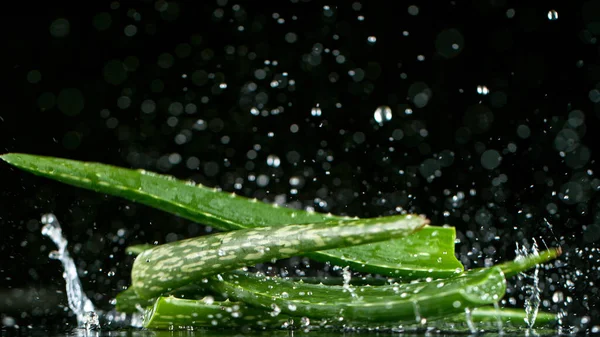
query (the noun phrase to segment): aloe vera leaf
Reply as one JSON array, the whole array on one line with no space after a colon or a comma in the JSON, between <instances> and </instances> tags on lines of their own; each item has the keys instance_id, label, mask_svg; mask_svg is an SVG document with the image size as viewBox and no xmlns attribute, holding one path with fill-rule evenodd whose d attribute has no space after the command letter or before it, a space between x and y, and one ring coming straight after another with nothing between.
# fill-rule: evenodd
<instances>
[{"instance_id":1,"label":"aloe vera leaf","mask_svg":"<svg viewBox=\"0 0 600 337\"><path fill-rule=\"evenodd\" d=\"M6 162L31 173L63 182L72 185L120 197L147 205L225 231L256 227L277 226L294 223L308 223L345 218L325 214L279 207L199 185L186 183L168 176L142 170L133 170L92 162L84 162L58 158L16 153L11 153L0 156ZM449 277L464 268L454 255L454 227L426 227L410 237L370 244L363 247L350 247L338 250L314 252L309 257L341 266L351 265L354 270L409 279L427 277L438 278ZM429 244L435 235L438 240L436 244Z\"/></svg>"},{"instance_id":2,"label":"aloe vera leaf","mask_svg":"<svg viewBox=\"0 0 600 337\"><path fill-rule=\"evenodd\" d=\"M209 285L216 293L220 293L225 297L267 309L275 308L286 314L321 319L335 319L341 317L345 320L371 322L418 322L423 318L435 318L462 312L466 309L496 303L504 294L506 287L504 275L499 268L493 267L483 270L469 271L456 277L428 282L424 281L406 284L379 286L366 286L352 287L319 285L288 281L277 277L261 277L245 273L232 273L210 278Z\"/></svg>"},{"instance_id":3,"label":"aloe vera leaf","mask_svg":"<svg viewBox=\"0 0 600 337\"><path fill-rule=\"evenodd\" d=\"M377 245L371 244L355 246L348 253L346 248L333 249L305 254L313 259L324 262L330 261L333 254L344 254L348 266L355 270L361 270L360 267L372 261L386 261L389 270L386 275L390 276L395 274L399 276L398 279L414 279L430 277L435 278L441 278L434 268L419 265L420 269L414 269L410 271L398 269L397 273L389 268L396 263L394 256L394 245L387 245L383 243ZM414 261L413 267L418 264L420 259L427 254L431 256L439 255L442 250L442 255L438 257L438 262L443 265L455 266L454 272L457 274L463 271L462 265L454 265L452 261L456 259L453 254L455 235L454 227L437 232L438 227L426 226L422 230L411 235L415 237L425 230L429 230L430 239L425 247L420 239L410 240L404 240L404 249L412 248L412 253L403 260L410 264ZM150 244L127 246L126 253L133 255L137 255L146 250L157 246ZM303 277L304 282L311 283L342 284L343 280L329 277L329 279L317 278L313 281ZM370 277L364 280L352 279L361 284L383 284L388 280Z\"/></svg>"},{"instance_id":4,"label":"aloe vera leaf","mask_svg":"<svg viewBox=\"0 0 600 337\"><path fill-rule=\"evenodd\" d=\"M304 277L287 277L286 279L290 281L307 283L310 284L337 285L342 285L346 282L351 285L361 286L365 286L384 285L393 283L397 280L378 277L368 276L357 276L351 277L349 281L345 281L344 277L328 276L324 276L308 277L302 276Z\"/></svg>"},{"instance_id":5,"label":"aloe vera leaf","mask_svg":"<svg viewBox=\"0 0 600 337\"><path fill-rule=\"evenodd\" d=\"M168 329L184 329L191 327L232 328L248 327L255 328L278 329L288 324L289 317L285 315L278 315L274 316L265 311L249 307L243 303L226 301L222 302L213 301L211 297L200 300L189 300L172 297L159 297L155 302L153 306L149 307L144 314L142 325L146 328L159 330Z\"/></svg>"},{"instance_id":6,"label":"aloe vera leaf","mask_svg":"<svg viewBox=\"0 0 600 337\"><path fill-rule=\"evenodd\" d=\"M316 276L312 277L308 276L294 277L292 276L287 278L292 281L301 281L307 283L333 285L342 285L345 281L343 277L331 276ZM353 277L350 280L350 284L355 285L381 285L393 283L399 280L391 278L376 277L372 275L365 275L367 276ZM140 244L126 247L126 252L131 255L136 256L148 249L156 247L156 245L150 244Z\"/></svg>"},{"instance_id":7,"label":"aloe vera leaf","mask_svg":"<svg viewBox=\"0 0 600 337\"><path fill-rule=\"evenodd\" d=\"M471 318L474 324L479 325L492 325L497 326L499 320L503 326L521 327L527 328L526 318L527 316L526 312L522 309L506 308L498 309L498 310L493 307L481 307L471 310ZM535 327L551 327L556 325L558 321L558 317L557 314L539 311L536 317ZM453 323L466 324L466 314L460 314L458 315L448 316L432 322L433 325L444 323Z\"/></svg>"},{"instance_id":8,"label":"aloe vera leaf","mask_svg":"<svg viewBox=\"0 0 600 337\"><path fill-rule=\"evenodd\" d=\"M134 313L139 312L139 308L146 308L154 303L155 299L144 300L139 297L132 287L120 292L116 297L115 309L119 312L126 313Z\"/></svg>"},{"instance_id":9,"label":"aloe vera leaf","mask_svg":"<svg viewBox=\"0 0 600 337\"><path fill-rule=\"evenodd\" d=\"M142 244L138 245L128 246L126 249L126 253L129 255L137 256L138 255L144 251L150 249L154 247L156 247L156 245L150 244Z\"/></svg>"},{"instance_id":10,"label":"aloe vera leaf","mask_svg":"<svg viewBox=\"0 0 600 337\"><path fill-rule=\"evenodd\" d=\"M450 271L455 274L461 273L464 269L454 254L454 248L456 233L454 227L442 227L428 226L427 238L413 236L405 238L402 243L403 247L402 261L398 262L397 246L383 243L376 246L371 245L352 247L351 251L346 248L321 251L306 255L316 260L323 262L331 261L337 256L344 256L346 265L353 270L362 271L367 264L378 266L378 270L386 270L380 274L410 280L430 277L435 278L444 278L448 276ZM435 263L426 263L422 262L433 258L437 259ZM444 268L441 274L439 267ZM410 270L402 267L410 266ZM399 268L394 270L393 266Z\"/></svg>"},{"instance_id":11,"label":"aloe vera leaf","mask_svg":"<svg viewBox=\"0 0 600 337\"><path fill-rule=\"evenodd\" d=\"M507 278L517 275L519 273L531 268L535 267L536 265L545 263L556 258L562 254L562 250L559 246L558 248L553 248L543 251L538 254L533 254L525 256L521 256L512 261L508 261L497 265L505 274Z\"/></svg>"},{"instance_id":12,"label":"aloe vera leaf","mask_svg":"<svg viewBox=\"0 0 600 337\"><path fill-rule=\"evenodd\" d=\"M157 298L143 299L138 295L134 287L130 287L116 295L116 299L115 308L118 312L129 313L139 312L142 309L146 308L151 305L153 305ZM214 294L202 283L191 283L174 290L165 295L166 296L182 299L196 300L210 296L217 300L224 301L227 299L219 296L213 296Z\"/></svg>"},{"instance_id":13,"label":"aloe vera leaf","mask_svg":"<svg viewBox=\"0 0 600 337\"><path fill-rule=\"evenodd\" d=\"M419 216L401 215L377 218L353 220L336 220L309 224L287 225L275 228L264 227L213 234L174 242L158 246L141 252L134 262L132 269L132 284L142 299L148 299L211 275L277 259L286 258L312 251L370 243L409 235L422 228L427 220Z\"/></svg>"},{"instance_id":14,"label":"aloe vera leaf","mask_svg":"<svg viewBox=\"0 0 600 337\"><path fill-rule=\"evenodd\" d=\"M292 281L301 281L307 283L335 285L341 285L345 282L343 277L331 276L316 276L312 277L308 276L301 276L296 277L289 277L288 279ZM395 282L396 280L392 278L377 277L370 275L358 277L352 277L349 284L356 285L380 285L389 284ZM156 247L156 245L150 244L140 244L126 247L126 252L130 255L136 256L148 249Z\"/></svg>"},{"instance_id":15,"label":"aloe vera leaf","mask_svg":"<svg viewBox=\"0 0 600 337\"><path fill-rule=\"evenodd\" d=\"M396 327L406 323L397 321L369 323L362 320L352 321L345 319L341 321L335 320L322 320L310 317L301 317L282 314L274 315L273 311L248 306L242 302L220 301L215 301L210 298L197 300L182 299L171 297L160 297L154 304L146 309L143 324L144 328L153 329L202 328L238 328L242 326L254 329L276 329L287 326L292 322L297 326L308 324L315 328L322 324L330 328L354 327L383 329ZM493 307L482 307L471 310L471 319L477 328L486 327L497 329L499 321L503 328L510 327L517 327L528 328L525 322L526 312L521 309L501 309L497 310ZM428 320L427 325L438 329L448 328L455 329L459 326L467 327L465 313L446 316L437 320ZM557 315L545 312L539 312L535 328L556 326ZM410 320L409 324L416 322Z\"/></svg>"}]
</instances>

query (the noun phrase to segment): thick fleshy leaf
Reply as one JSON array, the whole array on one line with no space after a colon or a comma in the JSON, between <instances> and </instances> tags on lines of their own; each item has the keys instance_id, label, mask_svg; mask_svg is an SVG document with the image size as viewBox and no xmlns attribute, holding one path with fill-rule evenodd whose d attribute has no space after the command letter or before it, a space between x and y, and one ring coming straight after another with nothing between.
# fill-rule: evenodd
<instances>
[{"instance_id":1,"label":"thick fleshy leaf","mask_svg":"<svg viewBox=\"0 0 600 337\"><path fill-rule=\"evenodd\" d=\"M277 314L271 309L267 310L254 307L250 307L242 302L216 301L210 296L202 299L194 300L171 297L161 297L145 310L143 325L147 329L170 330L197 328L238 329L243 327L255 330L289 328L306 328L315 329L324 328L329 329L352 328L377 329L381 331L402 327L409 330L411 326L421 329L425 326L434 327L443 331L462 331L469 332L469 324L464 313L446 316L437 320L429 320L424 324L411 320L407 322L396 321L371 323L360 320L356 321L344 320L326 320L307 317L291 316L281 313ZM471 322L477 330L496 331L500 329L507 332L511 328L528 328L525 319L527 315L523 309L496 309L492 307L481 307L471 310ZM557 315L545 312L539 312L535 328L551 328L557 324Z\"/></svg>"},{"instance_id":2,"label":"thick fleshy leaf","mask_svg":"<svg viewBox=\"0 0 600 337\"><path fill-rule=\"evenodd\" d=\"M17 167L35 174L73 185L139 202L224 231L269 226L277 226L295 223L310 223L343 218L330 215L286 208L260 202L192 183L180 181L172 177L141 170L132 170L98 163L77 161L59 158L15 153L0 156L5 161ZM410 279L429 277L436 278L448 277L463 270L463 266L454 255L454 245L455 231L450 227L427 227L409 237L370 244L366 246L316 252L309 254L311 258L341 266L351 265L354 270Z\"/></svg>"},{"instance_id":3,"label":"thick fleshy leaf","mask_svg":"<svg viewBox=\"0 0 600 337\"><path fill-rule=\"evenodd\" d=\"M535 254L531 254L527 256L518 256L515 260L501 263L502 264L497 265L505 274L507 278L517 275L519 273L534 267L537 265L542 264L555 259L562 254L562 250L559 246L558 248L552 248Z\"/></svg>"},{"instance_id":4,"label":"thick fleshy leaf","mask_svg":"<svg viewBox=\"0 0 600 337\"><path fill-rule=\"evenodd\" d=\"M208 285L216 292L226 297L268 310L278 311L289 315L304 316L318 319L360 321L365 322L420 322L422 318L431 319L464 312L465 308L473 308L496 303L504 296L506 285L503 272L499 268L494 267L483 270L470 271L448 279L380 286L330 286L288 281L278 277L257 276L249 273L232 273L210 278Z\"/></svg>"},{"instance_id":5,"label":"thick fleshy leaf","mask_svg":"<svg viewBox=\"0 0 600 337\"><path fill-rule=\"evenodd\" d=\"M141 245L136 245L130 246L126 248L126 253L129 255L137 256L138 255L144 251L152 248L156 247L156 245L148 244L139 244Z\"/></svg>"},{"instance_id":6,"label":"thick fleshy leaf","mask_svg":"<svg viewBox=\"0 0 600 337\"><path fill-rule=\"evenodd\" d=\"M526 322L527 314L525 310L521 309L507 308L497 309L493 307L480 307L472 310L470 314L472 322L475 326L489 326L496 328L500 326L504 328L509 327L514 327L529 328ZM455 328L459 325L468 328L466 314L458 314L460 315L449 316L433 321L431 325L442 327L451 324L456 324L452 327ZM553 313L538 311L534 327L552 327L556 325L558 321L558 315Z\"/></svg>"},{"instance_id":7,"label":"thick fleshy leaf","mask_svg":"<svg viewBox=\"0 0 600 337\"><path fill-rule=\"evenodd\" d=\"M235 302L216 302L210 297L198 300L191 300L172 297L160 297L145 311L142 325L147 329L170 330L190 329L190 327L197 328L237 329L245 327L256 329L278 329L287 326L289 317L285 315L272 315L265 311L250 307L243 303Z\"/></svg>"},{"instance_id":8,"label":"thick fleshy leaf","mask_svg":"<svg viewBox=\"0 0 600 337\"><path fill-rule=\"evenodd\" d=\"M402 215L377 218L350 220L333 220L311 224L286 225L275 228L263 227L214 234L173 242L142 251L137 257L132 268L132 284L141 298L146 299L155 297L190 283L199 282L205 277L215 274L278 259L287 258L313 251L366 244L410 235L423 227L426 220L417 216Z\"/></svg>"}]
</instances>

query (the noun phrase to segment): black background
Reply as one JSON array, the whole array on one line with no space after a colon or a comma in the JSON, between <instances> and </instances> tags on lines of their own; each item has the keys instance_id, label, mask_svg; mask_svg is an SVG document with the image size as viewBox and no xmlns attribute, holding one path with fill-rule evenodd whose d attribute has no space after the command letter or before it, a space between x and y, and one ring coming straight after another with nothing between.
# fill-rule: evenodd
<instances>
[{"instance_id":1,"label":"black background","mask_svg":"<svg viewBox=\"0 0 600 337\"><path fill-rule=\"evenodd\" d=\"M336 6L315 1L104 2L96 7L64 5L6 10L2 15L2 84L0 106L0 152L23 152L99 162L166 173L251 197L320 211L369 217L406 211L426 214L436 225L449 224L458 228L457 254L467 268L514 258L515 243L563 246L562 266L542 273L543 309L568 312L568 323L587 330L598 324L598 240L600 236L599 187L596 136L600 115L600 63L597 37L600 32L600 0L559 2L460 1L424 2L349 2ZM40 234L39 216L52 211L60 220L82 275L83 286L97 305L104 308L127 282L131 260L123 255L124 245L147 242L164 242L204 233L204 227L144 206L39 178L0 163L0 312L3 318L10 316L21 326L32 324L53 325L67 318L62 278L59 263L46 258L53 245ZM379 125L373 117L378 106L390 106L393 118ZM516 306L523 306L523 292L513 288L506 298ZM497 167L489 167L491 149L503 156ZM291 194L290 177L303 177L295 195ZM268 175L269 185L260 186L249 176ZM268 166L268 155L278 155L280 166ZM81 106L69 94L75 90L84 98ZM126 36L129 24L138 28L135 36ZM150 99L155 105L154 112L143 112ZM298 37L292 44L285 39L290 31ZM61 29L61 20L68 20L68 33ZM277 88L270 87L271 80L283 80ZM452 197L463 193L464 198L453 204ZM264 80L255 76L259 69L265 70ZM552 10L559 14L554 21L547 17ZM318 103L321 116L310 114ZM265 116L250 113L257 106ZM439 177L428 179L437 169ZM257 90L248 92L250 82Z\"/></svg>"}]
</instances>

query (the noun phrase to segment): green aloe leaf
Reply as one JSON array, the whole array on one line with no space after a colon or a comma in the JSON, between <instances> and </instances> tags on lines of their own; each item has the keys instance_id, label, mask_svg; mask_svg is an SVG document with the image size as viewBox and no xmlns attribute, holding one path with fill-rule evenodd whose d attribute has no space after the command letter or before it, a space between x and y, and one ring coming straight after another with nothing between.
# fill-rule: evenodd
<instances>
[{"instance_id":1,"label":"green aloe leaf","mask_svg":"<svg viewBox=\"0 0 600 337\"><path fill-rule=\"evenodd\" d=\"M115 299L115 310L122 313L137 313L154 304L158 297L149 299L143 299L139 296L134 287L129 287L129 288L119 293ZM228 299L220 296L215 296L214 294L204 283L200 282L201 283L191 283L169 292L169 293L162 296L182 299L193 300L198 300L208 296L219 301L224 301Z\"/></svg>"},{"instance_id":2,"label":"green aloe leaf","mask_svg":"<svg viewBox=\"0 0 600 337\"><path fill-rule=\"evenodd\" d=\"M378 286L329 286L288 281L278 277L267 277L246 273L232 273L210 278L209 285L214 291L226 297L268 310L278 311L290 315L324 319L370 322L420 322L422 318L431 319L464 312L465 308L472 308L496 303L504 296L506 284L503 272L499 268L493 267L482 270L468 271L459 276L428 282L424 281L405 284Z\"/></svg>"},{"instance_id":3,"label":"green aloe leaf","mask_svg":"<svg viewBox=\"0 0 600 337\"><path fill-rule=\"evenodd\" d=\"M139 244L141 245L136 245L130 246L126 248L126 253L129 255L137 256L138 255L144 251L152 248L156 247L156 245L150 244Z\"/></svg>"},{"instance_id":4,"label":"green aloe leaf","mask_svg":"<svg viewBox=\"0 0 600 337\"><path fill-rule=\"evenodd\" d=\"M534 267L539 264L545 263L556 258L562 254L562 249L559 247L549 249L536 254L532 254L525 256L518 256L515 260L502 263L496 266L502 269L505 274L507 278L517 275L519 273Z\"/></svg>"},{"instance_id":5,"label":"green aloe leaf","mask_svg":"<svg viewBox=\"0 0 600 337\"><path fill-rule=\"evenodd\" d=\"M399 244L393 244L386 242L374 245L367 245L322 251L306 255L316 260L323 262L335 260L342 255L345 265L349 266L352 270L365 271L364 266L368 265L378 268L374 271L366 270L371 272L398 278L408 280L430 278L445 278L452 274L458 274L464 270L463 266L456 259L454 252L454 244L457 235L454 227L445 227L427 226L423 230L401 240L394 240ZM398 252L398 246L402 244L402 251ZM423 234L428 234L425 238ZM436 262L431 261L435 258Z\"/></svg>"},{"instance_id":6,"label":"green aloe leaf","mask_svg":"<svg viewBox=\"0 0 600 337\"><path fill-rule=\"evenodd\" d=\"M98 163L77 161L59 158L16 153L11 153L0 156L5 161L17 167L37 175L46 177L76 186L120 197L145 204L215 228L224 231L299 223L309 223L344 218L331 215L279 207L191 183L183 182L172 177L141 170L132 170ZM463 270L463 266L454 255L455 229L450 227L426 227L422 230L409 237L370 244L366 246L315 252L307 255L317 260L330 262L335 265L344 266L350 265L354 270L410 279L429 277L436 278L448 277Z\"/></svg>"},{"instance_id":7,"label":"green aloe leaf","mask_svg":"<svg viewBox=\"0 0 600 337\"><path fill-rule=\"evenodd\" d=\"M137 256L132 269L132 285L143 300L153 298L187 284L199 281L207 276L277 259L287 258L313 251L358 245L407 236L422 228L427 221L420 216L401 215L368 219L348 220L333 220L311 224L286 225L275 228L263 227L213 234L174 242L157 246L143 251Z\"/></svg>"},{"instance_id":8,"label":"green aloe leaf","mask_svg":"<svg viewBox=\"0 0 600 337\"><path fill-rule=\"evenodd\" d=\"M115 299L115 310L122 313L137 313L154 304L157 298L145 299L141 298L133 287L129 287L129 288L119 293ZM174 290L164 296L190 300L198 300L207 296L210 296L215 299L222 301L227 299L219 296L213 296L213 294L204 283L191 283Z\"/></svg>"},{"instance_id":9,"label":"green aloe leaf","mask_svg":"<svg viewBox=\"0 0 600 337\"><path fill-rule=\"evenodd\" d=\"M161 297L156 300L146 309L143 319L143 326L148 329L163 330L198 328L236 328L245 327L258 330L265 329L275 329L293 326L297 328L309 325L313 328L325 327L330 328L341 328L348 327L390 329L413 324L418 327L422 327L421 323L410 320L404 323L399 321L370 323L362 320L354 321L346 320L326 320L307 317L291 316L284 314L275 314L272 309L267 310L254 307L250 307L242 302L216 301L209 296L202 299L194 300L171 297ZM525 321L527 314L523 309L496 309L492 307L481 307L471 310L471 319L476 328L495 330L499 325L504 329L510 327L527 328ZM428 325L444 330L469 329L465 313L446 316L442 319L427 321ZM554 327L557 322L557 315L545 312L539 312L535 327Z\"/></svg>"},{"instance_id":10,"label":"green aloe leaf","mask_svg":"<svg viewBox=\"0 0 600 337\"><path fill-rule=\"evenodd\" d=\"M522 257L512 261L507 262L497 265L505 274L505 276L512 276L558 257L562 251L559 247L538 253ZM381 278L377 278L371 276L353 277L349 280L338 277L289 277L285 280L297 282L300 286L307 284L341 285L345 282L350 285L357 285L361 286L370 285L383 285L393 283L392 279ZM121 312L137 312L136 305L144 307L148 305L149 301L141 299L133 290L133 288L130 288L117 296L117 310ZM191 298L210 294L205 285L199 286L199 284L190 284L169 294L179 297ZM547 325L555 321L555 316L549 314L537 320L537 326L542 325ZM135 251L143 251L147 247L156 247L152 245L138 245L127 248L128 250ZM503 311L504 315L514 314L515 319L522 317L522 313L519 311ZM516 322L514 326L521 326L523 322ZM510 316L506 316L505 323L509 321ZM450 319L448 323L456 322ZM473 316L474 320L478 316ZM460 318L458 322L463 322Z\"/></svg>"},{"instance_id":11,"label":"green aloe leaf","mask_svg":"<svg viewBox=\"0 0 600 337\"><path fill-rule=\"evenodd\" d=\"M119 312L124 313L133 313L138 312L140 308L142 309L147 307L153 304L156 299L151 299L147 300L141 299L135 291L131 286L130 288L120 292L116 297L115 309Z\"/></svg>"},{"instance_id":12,"label":"green aloe leaf","mask_svg":"<svg viewBox=\"0 0 600 337\"><path fill-rule=\"evenodd\" d=\"M142 326L149 329L163 330L186 329L190 327L199 328L237 328L246 327L254 329L279 329L289 324L289 317L285 315L272 315L266 311L250 307L243 303L226 301L221 302L215 301L210 296L200 300L191 300L172 297L160 297L145 311Z\"/></svg>"},{"instance_id":13,"label":"green aloe leaf","mask_svg":"<svg viewBox=\"0 0 600 337\"><path fill-rule=\"evenodd\" d=\"M500 324L504 327L518 327L529 328L526 322L527 314L523 309L506 308L498 309L492 307L481 307L471 310L471 319L474 324L479 326L484 325L496 327ZM553 313L539 311L537 314L534 327L552 327L556 325L558 321L558 315ZM466 314L458 314L460 315L448 316L433 322L432 325L439 326L447 325L452 323L467 326Z\"/></svg>"}]
</instances>

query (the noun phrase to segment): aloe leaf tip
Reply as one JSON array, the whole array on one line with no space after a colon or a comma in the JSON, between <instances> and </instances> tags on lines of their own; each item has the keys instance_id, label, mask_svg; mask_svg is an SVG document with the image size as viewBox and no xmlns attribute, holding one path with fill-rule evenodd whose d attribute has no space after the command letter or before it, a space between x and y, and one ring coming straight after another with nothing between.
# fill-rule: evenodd
<instances>
[{"instance_id":1,"label":"aloe leaf tip","mask_svg":"<svg viewBox=\"0 0 600 337\"><path fill-rule=\"evenodd\" d=\"M21 157L25 154L17 153L3 153L5 154L0 154L0 159L10 164L12 164L15 160L22 159Z\"/></svg>"},{"instance_id":2,"label":"aloe leaf tip","mask_svg":"<svg viewBox=\"0 0 600 337\"><path fill-rule=\"evenodd\" d=\"M507 278L509 278L536 266L537 265L546 263L559 257L563 252L561 247L556 247L543 251L538 254L519 257L515 260L502 263L498 265L502 270Z\"/></svg>"}]
</instances>

